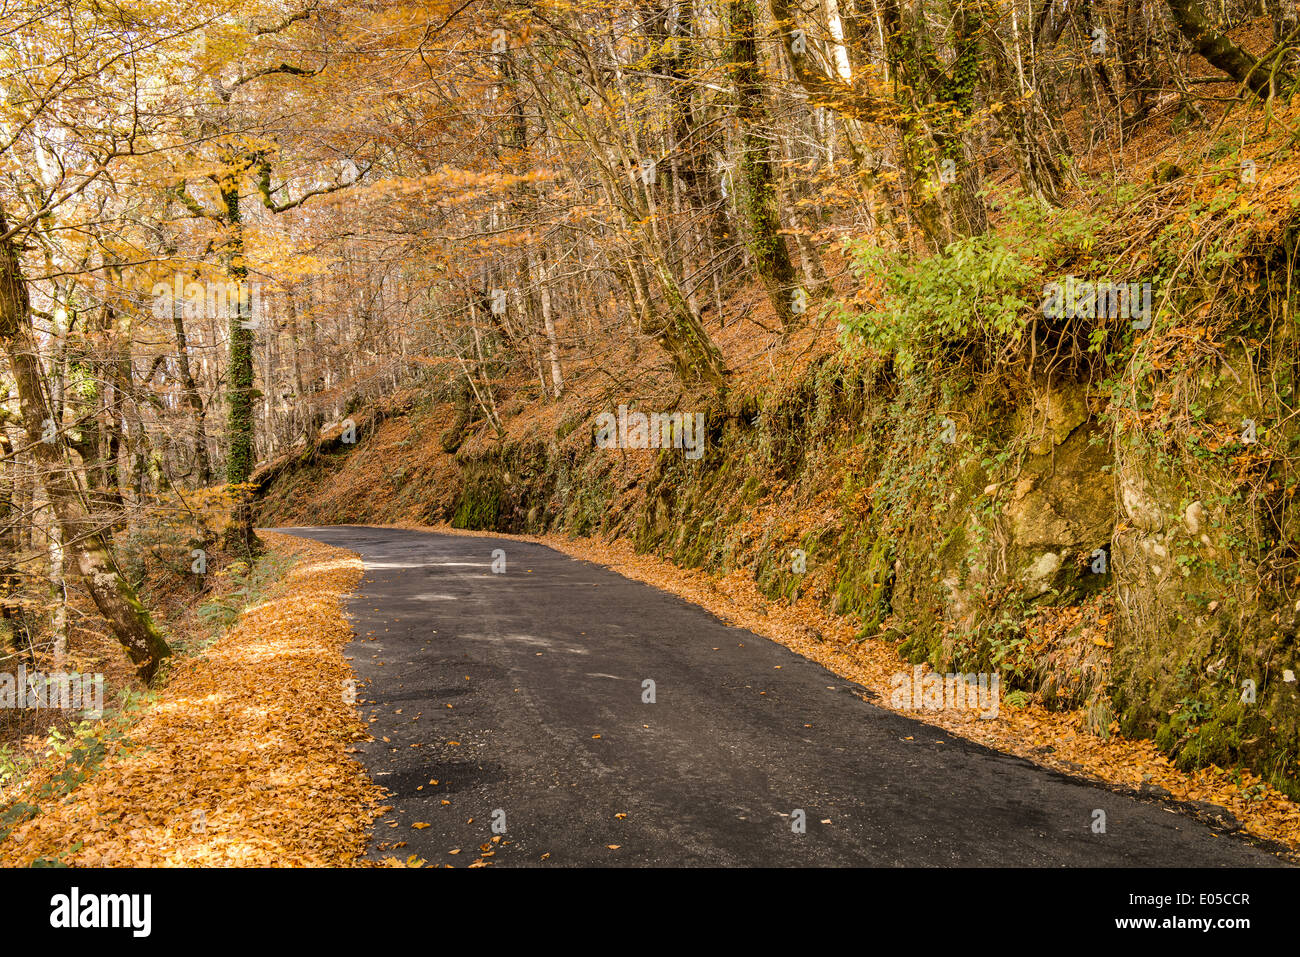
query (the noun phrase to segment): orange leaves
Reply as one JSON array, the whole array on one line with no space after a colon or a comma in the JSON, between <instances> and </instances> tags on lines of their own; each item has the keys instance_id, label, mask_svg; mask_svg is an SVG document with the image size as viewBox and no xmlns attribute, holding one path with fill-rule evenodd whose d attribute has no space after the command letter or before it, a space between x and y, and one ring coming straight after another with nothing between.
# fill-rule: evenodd
<instances>
[{"instance_id":1,"label":"orange leaves","mask_svg":"<svg viewBox=\"0 0 1300 957\"><path fill-rule=\"evenodd\" d=\"M300 560L265 601L244 614L237 626L200 656L178 660L171 678L128 731L131 754L113 756L65 802L48 805L0 846L0 863L20 866L74 847L61 860L73 866L336 866L360 863L381 793L346 749L365 728L341 691L352 673L341 655L351 631L342 615L341 599L361 578L360 561L345 551L299 539L267 534L272 550L295 554Z\"/></svg>"}]
</instances>

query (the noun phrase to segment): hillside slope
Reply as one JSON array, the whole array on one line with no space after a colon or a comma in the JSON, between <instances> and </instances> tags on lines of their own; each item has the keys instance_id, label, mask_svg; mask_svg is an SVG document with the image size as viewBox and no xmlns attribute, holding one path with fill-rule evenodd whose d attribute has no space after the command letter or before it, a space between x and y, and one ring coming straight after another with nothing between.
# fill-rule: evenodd
<instances>
[{"instance_id":1,"label":"hillside slope","mask_svg":"<svg viewBox=\"0 0 1300 957\"><path fill-rule=\"evenodd\" d=\"M1244 765L1293 797L1299 796L1300 702L1296 681L1300 603L1296 575L1294 374L1297 360L1290 275L1297 248L1299 163L1283 137L1260 136L1253 154L1271 156L1255 184L1239 182L1237 148L1206 130L1199 137L1158 139L1131 149L1136 184L1098 193L1041 221L1009 211L999 229L918 264L872 264L870 250L856 250L860 279L833 267L841 300L787 338L779 335L760 293L750 288L709 328L734 372L725 390L684 392L664 367L625 351L578 368L555 403L518 381L499 382L500 429L465 411L454 381L388 398L352 447L334 437L262 468L261 524L450 523L458 528L599 537L721 576L743 571L775 603L807 598L858 623L856 641L893 642L904 657L942 671L996 671L1023 699L1079 714L1090 732L1151 738L1180 768ZM1068 279L1143 284L1155 291L1151 322L1040 311L1039 282ZM638 412L702 414L707 438L699 458L686 449L602 448L600 425ZM1021 317L1013 330L1000 322L1009 312Z\"/></svg>"}]
</instances>

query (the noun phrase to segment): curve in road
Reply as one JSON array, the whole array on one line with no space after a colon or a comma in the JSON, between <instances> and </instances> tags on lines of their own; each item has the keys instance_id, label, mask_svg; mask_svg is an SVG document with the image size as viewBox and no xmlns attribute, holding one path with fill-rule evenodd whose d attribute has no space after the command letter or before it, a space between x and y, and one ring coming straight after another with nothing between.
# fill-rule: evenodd
<instances>
[{"instance_id":1,"label":"curve in road","mask_svg":"<svg viewBox=\"0 0 1300 957\"><path fill-rule=\"evenodd\" d=\"M772 641L726 624L695 605L597 566L524 541L378 528L341 526L279 530L358 551L366 565L365 581L347 608L357 636L349 647L373 737L360 755L376 781L391 790L393 810L376 824L375 839L438 864L479 860L487 844L492 865L920 866L1067 865L1259 866L1280 864L1276 857L1166 807L1069 778L862 701L863 689ZM1105 811L1106 833L1093 833L1096 810Z\"/></svg>"}]
</instances>

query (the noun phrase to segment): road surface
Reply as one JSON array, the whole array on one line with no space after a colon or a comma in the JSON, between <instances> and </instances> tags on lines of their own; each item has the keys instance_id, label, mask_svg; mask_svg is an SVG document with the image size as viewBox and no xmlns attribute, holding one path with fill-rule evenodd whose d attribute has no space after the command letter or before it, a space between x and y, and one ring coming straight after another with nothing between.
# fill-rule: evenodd
<instances>
[{"instance_id":1,"label":"road surface","mask_svg":"<svg viewBox=\"0 0 1300 957\"><path fill-rule=\"evenodd\" d=\"M282 530L357 551L366 563L365 581L347 607L357 638L348 649L361 686L357 698L374 736L359 755L377 782L391 790L393 810L377 821L371 854L417 854L434 864L491 861L492 866L819 866L1255 866L1280 864L1278 858L1155 802L1114 793L954 737L951 733L864 702L859 687L772 641L723 623L706 611L661 591L539 545L504 539L345 526ZM1097 810L1105 811L1105 833L1093 833ZM496 549L504 553L504 573L491 570ZM400 850L376 850L404 840Z\"/></svg>"}]
</instances>

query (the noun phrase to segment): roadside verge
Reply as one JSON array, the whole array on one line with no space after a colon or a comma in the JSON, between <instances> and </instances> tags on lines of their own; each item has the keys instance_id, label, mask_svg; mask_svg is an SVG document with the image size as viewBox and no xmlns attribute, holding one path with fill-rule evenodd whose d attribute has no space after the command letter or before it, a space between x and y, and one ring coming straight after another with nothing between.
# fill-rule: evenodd
<instances>
[{"instance_id":1,"label":"roadside verge","mask_svg":"<svg viewBox=\"0 0 1300 957\"><path fill-rule=\"evenodd\" d=\"M354 706L355 686L343 651L351 636L342 603L362 577L362 562L353 552L290 536L263 532L269 549L294 560L294 566L261 602L247 609L233 628L199 655L179 661L166 682L141 709L139 718L114 739L97 771L67 796L47 802L0 845L0 866L58 863L75 866L345 866L363 863L368 832L383 795L349 752L368 733Z\"/></svg>"}]
</instances>

